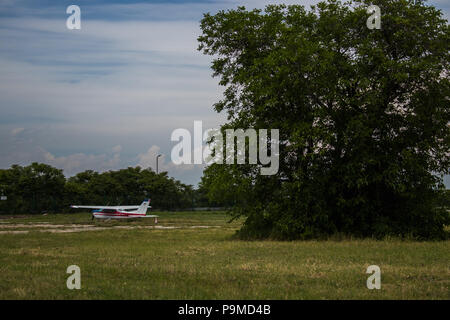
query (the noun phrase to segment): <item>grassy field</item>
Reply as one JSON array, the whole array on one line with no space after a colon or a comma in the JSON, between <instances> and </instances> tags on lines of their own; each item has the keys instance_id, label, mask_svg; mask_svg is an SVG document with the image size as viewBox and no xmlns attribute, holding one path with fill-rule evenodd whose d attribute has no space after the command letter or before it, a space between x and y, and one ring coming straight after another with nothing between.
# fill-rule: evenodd
<instances>
[{"instance_id":1,"label":"grassy field","mask_svg":"<svg viewBox=\"0 0 450 320\"><path fill-rule=\"evenodd\" d=\"M232 236L239 227L239 222L227 223L228 217L222 213L180 213L161 213L158 225L164 228L154 229L152 220L115 222L90 222L90 214L52 215L0 220L0 299L450 299L450 241L436 242L420 242L393 240L296 241L292 242L260 241L248 242L233 240ZM381 269L382 290L368 290L366 268L370 265L378 265ZM66 286L67 275L66 270L69 265L78 265L81 269L81 290L69 290Z\"/></svg>"}]
</instances>

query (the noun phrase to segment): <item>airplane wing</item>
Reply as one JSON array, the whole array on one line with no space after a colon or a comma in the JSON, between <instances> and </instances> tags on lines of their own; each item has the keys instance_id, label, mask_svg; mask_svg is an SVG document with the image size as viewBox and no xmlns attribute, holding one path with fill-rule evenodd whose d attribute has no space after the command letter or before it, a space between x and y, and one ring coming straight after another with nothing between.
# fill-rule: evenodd
<instances>
[{"instance_id":1,"label":"airplane wing","mask_svg":"<svg viewBox=\"0 0 450 320\"><path fill-rule=\"evenodd\" d=\"M89 206L75 205L71 205L71 208L80 209L104 209L123 210L132 210L132 209L136 210L140 207L138 206Z\"/></svg>"}]
</instances>

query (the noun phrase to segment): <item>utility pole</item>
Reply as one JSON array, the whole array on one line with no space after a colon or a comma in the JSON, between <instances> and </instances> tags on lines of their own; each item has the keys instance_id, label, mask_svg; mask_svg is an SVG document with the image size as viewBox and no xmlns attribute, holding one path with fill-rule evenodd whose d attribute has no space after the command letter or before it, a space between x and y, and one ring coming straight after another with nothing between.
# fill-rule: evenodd
<instances>
[{"instance_id":1,"label":"utility pole","mask_svg":"<svg viewBox=\"0 0 450 320\"><path fill-rule=\"evenodd\" d=\"M156 161L156 173L159 174L159 168L158 163L159 159L162 155L160 153L158 156L157 154Z\"/></svg>"}]
</instances>

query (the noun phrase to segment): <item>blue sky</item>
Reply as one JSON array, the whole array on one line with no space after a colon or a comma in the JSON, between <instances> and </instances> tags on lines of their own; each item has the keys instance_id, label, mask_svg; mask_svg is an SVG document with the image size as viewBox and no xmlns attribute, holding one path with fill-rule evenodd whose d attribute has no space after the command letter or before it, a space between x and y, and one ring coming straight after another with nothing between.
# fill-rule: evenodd
<instances>
[{"instance_id":1,"label":"blue sky","mask_svg":"<svg viewBox=\"0 0 450 320\"><path fill-rule=\"evenodd\" d=\"M15 163L24 165L34 161L44 162L63 169L68 176L87 169L102 171L138 165L155 168L155 156L161 152L160 167L174 177L186 183L195 184L199 181L204 167L196 165L174 166L169 159L174 143L170 141L171 132L179 127L193 131L194 120L202 120L205 129L217 127L226 121L225 115L214 113L212 105L221 98L222 89L211 76L210 59L197 51L197 38L200 33L199 22L204 12L214 12L243 5L249 8L261 8L270 3L301 4L307 6L319 2L314 0L303 1L235 0L166 1L74 0L68 1L0 0L0 168L6 168ZM67 30L66 25L66 9L71 3L81 7L82 30ZM448 20L450 10L450 1L435 0L430 2L443 10Z\"/></svg>"}]
</instances>

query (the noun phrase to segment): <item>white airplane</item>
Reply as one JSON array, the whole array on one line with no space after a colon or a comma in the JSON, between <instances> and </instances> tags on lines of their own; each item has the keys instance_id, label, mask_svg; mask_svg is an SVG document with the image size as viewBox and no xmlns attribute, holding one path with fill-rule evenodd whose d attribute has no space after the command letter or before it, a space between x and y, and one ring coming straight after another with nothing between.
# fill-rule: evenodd
<instances>
[{"instance_id":1,"label":"white airplane","mask_svg":"<svg viewBox=\"0 0 450 320\"><path fill-rule=\"evenodd\" d=\"M148 207L149 209L150 200L146 198L141 205L129 206L93 206L75 205L71 205L71 208L80 209L94 209L92 212L92 218L103 219L121 219L144 218L155 218L155 225L158 221L157 220L158 216L154 215L146 215Z\"/></svg>"}]
</instances>

